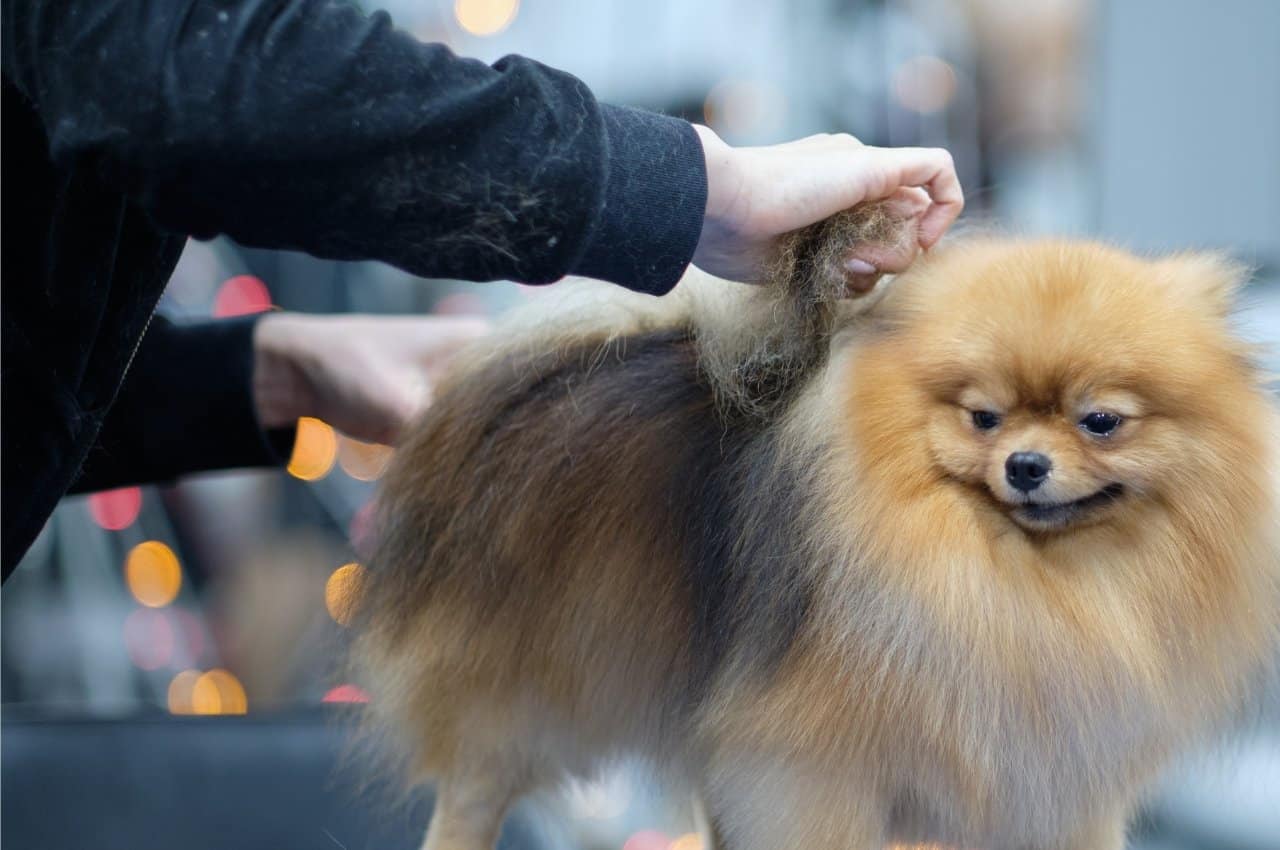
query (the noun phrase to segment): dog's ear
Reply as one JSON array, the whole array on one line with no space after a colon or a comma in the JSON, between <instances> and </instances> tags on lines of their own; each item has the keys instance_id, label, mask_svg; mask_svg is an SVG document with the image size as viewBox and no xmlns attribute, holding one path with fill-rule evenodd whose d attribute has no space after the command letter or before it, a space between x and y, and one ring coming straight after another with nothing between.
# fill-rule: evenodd
<instances>
[{"instance_id":1,"label":"dog's ear","mask_svg":"<svg viewBox=\"0 0 1280 850\"><path fill-rule=\"evenodd\" d=\"M1169 256L1158 261L1157 266L1173 287L1196 300L1199 305L1216 316L1227 317L1235 305L1237 294L1249 280L1251 271L1249 267L1220 252L1190 252Z\"/></svg>"}]
</instances>

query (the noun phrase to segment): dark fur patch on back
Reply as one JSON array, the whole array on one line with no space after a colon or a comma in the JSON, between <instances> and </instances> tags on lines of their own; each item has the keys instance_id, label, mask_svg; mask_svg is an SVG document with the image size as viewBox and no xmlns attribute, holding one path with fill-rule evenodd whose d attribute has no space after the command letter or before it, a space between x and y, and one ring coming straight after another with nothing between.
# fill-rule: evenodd
<instances>
[{"instance_id":1,"label":"dark fur patch on back","mask_svg":"<svg viewBox=\"0 0 1280 850\"><path fill-rule=\"evenodd\" d=\"M660 460L670 469L664 523L678 538L686 567L694 614L692 639L694 694L706 687L730 658L756 672L766 672L781 662L799 634L811 604L813 588L803 568L806 560L802 522L808 471L794 458L782 458L773 430L762 422L716 408L709 384L697 368L693 340L684 335L654 334L627 340L627 353L597 376L608 404L639 404L642 410L653 405L677 416L666 435L671 455Z\"/></svg>"},{"instance_id":2,"label":"dark fur patch on back","mask_svg":"<svg viewBox=\"0 0 1280 850\"><path fill-rule=\"evenodd\" d=\"M807 482L805 464L781 456L769 424L742 416L725 416L699 366L694 340L686 330L671 330L494 362L442 397L406 447L413 464L389 474L380 510L383 526L368 609L383 626L407 622L418 605L444 583L473 602L477 630L528 582L559 582L558 563L574 558L573 541L586 524L600 521L601 505L628 505L656 545L681 554L692 624L688 642L689 699L694 702L728 661L762 673L784 658L802 628L814 590L806 577L801 522ZM515 538L538 550L535 576L508 544ZM537 528L536 540L519 527L524 521Z\"/></svg>"},{"instance_id":3,"label":"dark fur patch on back","mask_svg":"<svg viewBox=\"0 0 1280 850\"><path fill-rule=\"evenodd\" d=\"M694 342L686 333L662 332L619 341L617 355L604 358L590 378L592 402L608 408L630 407L638 421L664 421L668 456L653 459L669 470L661 524L678 538L686 567L693 611L691 691L701 692L730 658L759 673L779 664L798 636L810 606L813 589L803 569L806 557L801 526L808 471L794 459L782 458L772 429L762 422L716 408L709 384L697 368Z\"/></svg>"}]
</instances>

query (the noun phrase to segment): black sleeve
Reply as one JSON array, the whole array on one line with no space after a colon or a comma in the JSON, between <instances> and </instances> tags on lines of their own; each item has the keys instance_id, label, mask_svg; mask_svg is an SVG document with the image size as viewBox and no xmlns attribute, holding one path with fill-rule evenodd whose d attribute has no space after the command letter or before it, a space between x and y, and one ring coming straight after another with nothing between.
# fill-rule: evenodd
<instances>
[{"instance_id":1,"label":"black sleeve","mask_svg":"<svg viewBox=\"0 0 1280 850\"><path fill-rule=\"evenodd\" d=\"M3 70L36 105L57 162L93 160L116 185L144 204L163 227L202 238L222 233L250 246L297 249L333 259L381 259L418 275L547 283L570 273L607 279L638 290L659 293L672 287L693 255L705 210L706 175L700 142L689 123L653 114L599 104L580 80L522 57L507 57L490 67L397 31L382 11L368 16L338 0L4 0Z\"/></svg>"},{"instance_id":2,"label":"black sleeve","mask_svg":"<svg viewBox=\"0 0 1280 850\"><path fill-rule=\"evenodd\" d=\"M92 491L140 483L166 481L194 472L243 467L277 465L286 461L293 440L293 428L264 433L258 424L252 395L253 329L257 316L177 325L157 315L149 326L72 492Z\"/></svg>"}]
</instances>

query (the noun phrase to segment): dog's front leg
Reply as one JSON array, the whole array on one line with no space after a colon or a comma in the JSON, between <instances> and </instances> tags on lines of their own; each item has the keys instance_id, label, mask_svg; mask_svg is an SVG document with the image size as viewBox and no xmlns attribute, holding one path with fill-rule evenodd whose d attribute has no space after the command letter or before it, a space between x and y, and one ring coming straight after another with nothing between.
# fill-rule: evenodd
<instances>
[{"instance_id":1,"label":"dog's front leg","mask_svg":"<svg viewBox=\"0 0 1280 850\"><path fill-rule=\"evenodd\" d=\"M473 767L462 774L446 777L437 786L435 805L421 850L494 850L504 818L513 801L524 790L512 781L512 772L485 771Z\"/></svg>"},{"instance_id":2,"label":"dog's front leg","mask_svg":"<svg viewBox=\"0 0 1280 850\"><path fill-rule=\"evenodd\" d=\"M1052 850L1124 850L1126 843L1127 812L1122 811L1102 817L1084 826L1078 833L1068 837L1061 845L1055 846Z\"/></svg>"},{"instance_id":3,"label":"dog's front leg","mask_svg":"<svg viewBox=\"0 0 1280 850\"><path fill-rule=\"evenodd\" d=\"M823 776L819 772L762 763L754 759L732 766L722 763L711 773L703 792L714 850L777 850L788 847L802 847L806 850L882 850L888 839L888 808L879 792L844 777L837 781Z\"/></svg>"}]
</instances>

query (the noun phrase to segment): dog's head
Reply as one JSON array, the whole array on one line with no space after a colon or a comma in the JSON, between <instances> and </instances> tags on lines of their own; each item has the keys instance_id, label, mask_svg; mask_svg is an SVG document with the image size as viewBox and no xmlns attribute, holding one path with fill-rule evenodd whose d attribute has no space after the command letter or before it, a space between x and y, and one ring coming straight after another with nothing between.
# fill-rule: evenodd
<instances>
[{"instance_id":1,"label":"dog's head","mask_svg":"<svg viewBox=\"0 0 1280 850\"><path fill-rule=\"evenodd\" d=\"M1260 394L1246 348L1230 334L1226 314L1241 271L1217 257L1198 255L1147 261L1094 243L978 241L942 251L899 279L880 307L884 324L859 361L858 421L873 444L917 443L914 450L883 457L884 475L902 477L905 486L936 479L955 484L986 514L995 513L1017 529L1031 534L1067 534L1090 525L1139 519L1149 511L1232 516L1267 486L1267 447L1259 440Z\"/></svg>"}]
</instances>

